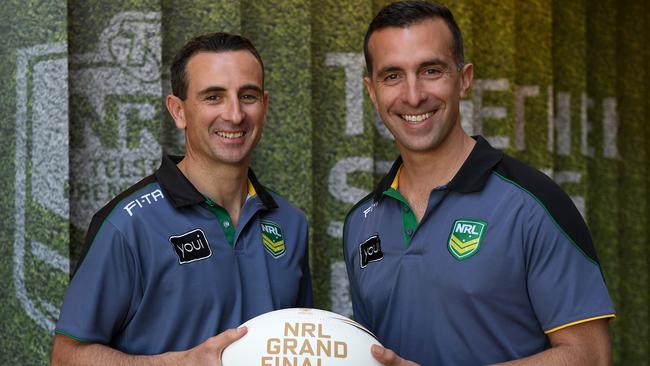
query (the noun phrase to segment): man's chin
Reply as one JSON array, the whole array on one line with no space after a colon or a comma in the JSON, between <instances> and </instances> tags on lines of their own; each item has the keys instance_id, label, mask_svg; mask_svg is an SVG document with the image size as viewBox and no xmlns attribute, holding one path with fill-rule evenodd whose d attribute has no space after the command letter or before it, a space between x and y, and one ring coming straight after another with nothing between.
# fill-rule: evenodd
<instances>
[{"instance_id":1,"label":"man's chin","mask_svg":"<svg viewBox=\"0 0 650 366\"><path fill-rule=\"evenodd\" d=\"M441 141L437 140L433 141L429 140L425 141L414 141L412 139L405 144L403 143L398 143L398 148L402 151L416 153L420 153L431 152L436 150L442 145Z\"/></svg>"},{"instance_id":2,"label":"man's chin","mask_svg":"<svg viewBox=\"0 0 650 366\"><path fill-rule=\"evenodd\" d=\"M213 152L210 157L210 160L215 163L236 166L244 165L248 163L250 154L246 152L242 151L233 152L225 153L222 151L217 152Z\"/></svg>"}]
</instances>

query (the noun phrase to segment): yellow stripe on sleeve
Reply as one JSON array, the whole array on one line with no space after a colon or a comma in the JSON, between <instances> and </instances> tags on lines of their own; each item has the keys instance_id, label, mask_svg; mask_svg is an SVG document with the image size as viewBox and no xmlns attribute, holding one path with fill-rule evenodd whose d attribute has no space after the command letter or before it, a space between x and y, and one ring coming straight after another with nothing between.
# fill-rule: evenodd
<instances>
[{"instance_id":1,"label":"yellow stripe on sleeve","mask_svg":"<svg viewBox=\"0 0 650 366\"><path fill-rule=\"evenodd\" d=\"M595 320L607 318L614 318L617 316L614 314L606 314L608 315L603 315L589 318L576 321L556 327L544 332L546 334L548 334L556 331L562 329L575 325Z\"/></svg>"}]
</instances>

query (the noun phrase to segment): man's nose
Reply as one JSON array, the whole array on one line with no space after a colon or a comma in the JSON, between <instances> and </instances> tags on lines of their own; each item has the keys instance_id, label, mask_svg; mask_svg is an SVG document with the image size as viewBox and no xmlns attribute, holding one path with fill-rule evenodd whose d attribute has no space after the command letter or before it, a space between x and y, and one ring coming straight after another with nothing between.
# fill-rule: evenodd
<instances>
[{"instance_id":1,"label":"man's nose","mask_svg":"<svg viewBox=\"0 0 650 366\"><path fill-rule=\"evenodd\" d=\"M229 122L237 124L241 122L244 118L244 113L242 109L239 97L236 96L232 98L228 98L228 102L226 103L224 112L223 113L223 119Z\"/></svg>"},{"instance_id":2,"label":"man's nose","mask_svg":"<svg viewBox=\"0 0 650 366\"><path fill-rule=\"evenodd\" d=\"M411 77L407 79L406 85L406 89L404 97L405 101L409 106L416 107L420 105L422 101L426 99L426 95L423 91L422 86L419 80L415 77Z\"/></svg>"}]
</instances>

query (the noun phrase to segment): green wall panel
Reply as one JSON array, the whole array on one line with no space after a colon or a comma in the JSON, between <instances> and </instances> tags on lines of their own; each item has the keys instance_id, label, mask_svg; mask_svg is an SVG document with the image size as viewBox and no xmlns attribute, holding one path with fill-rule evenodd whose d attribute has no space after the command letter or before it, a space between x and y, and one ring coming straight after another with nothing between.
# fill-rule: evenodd
<instances>
[{"instance_id":1,"label":"green wall panel","mask_svg":"<svg viewBox=\"0 0 650 366\"><path fill-rule=\"evenodd\" d=\"M619 275L620 268L619 251L623 246L618 237L619 229L619 201L611 198L618 195L619 158L616 136L617 129L616 96L617 69L616 45L617 9L615 0L587 2L587 67L589 74L587 81L587 93L594 103L588 114L593 130L588 143L596 148L594 155L588 158L588 168L589 176L587 194L587 216L594 243L599 255L602 270L616 308L620 310L619 296L621 279ZM614 363L618 364L622 353L620 320L610 321Z\"/></svg>"},{"instance_id":2,"label":"green wall panel","mask_svg":"<svg viewBox=\"0 0 650 366\"><path fill-rule=\"evenodd\" d=\"M318 306L336 309L351 316L346 283L347 279L342 261L341 239L343 222L348 209L352 206L354 200L362 197L371 189L373 182L373 138L369 115L370 109L364 102L363 73L365 68L362 54L363 37L374 8L370 1L349 1L342 4L336 1L312 2L312 14L319 14L312 18L312 68L313 80L311 92L314 101L311 116L314 125L312 150L314 171L313 182L314 218L311 226L314 239L312 269L315 282L315 301Z\"/></svg>"},{"instance_id":3,"label":"green wall panel","mask_svg":"<svg viewBox=\"0 0 650 366\"><path fill-rule=\"evenodd\" d=\"M585 4L584 0L561 1L553 0L553 62L555 121L555 144L554 149L555 153L553 177L570 196L573 201L584 216L586 204L586 184L587 180L586 157L591 154L585 151L588 147L581 142L583 134L589 132L585 123L587 118L586 111L586 80L587 76L586 63L586 41Z\"/></svg>"},{"instance_id":4,"label":"green wall panel","mask_svg":"<svg viewBox=\"0 0 650 366\"><path fill-rule=\"evenodd\" d=\"M515 5L515 44L514 113L514 129L512 147L514 155L536 168L551 171L553 167L552 148L548 143L553 141L553 130L552 126L553 118L552 101L553 95L552 88L553 84L552 25L552 2L548 0L530 0L526 1L517 1Z\"/></svg>"},{"instance_id":5,"label":"green wall panel","mask_svg":"<svg viewBox=\"0 0 650 366\"><path fill-rule=\"evenodd\" d=\"M650 227L650 170L647 166L650 162L650 149L646 148L646 214L646 228ZM647 276L650 276L647 272L650 272L650 251L646 249L650 248L650 237L646 236L645 239L645 247L646 263L645 272ZM646 106L645 111L645 120L644 124L646 128L645 141L650 141L650 107ZM650 100L650 72L645 71L645 81L643 84L645 87L645 96L644 100ZM644 44L646 45L650 44L650 22L646 18L645 25L645 39ZM650 64L650 48L645 46L645 65ZM643 13L646 14L650 11L650 2L646 1ZM646 301L646 313L650 318L650 301ZM645 338L650 344L650 335L646 332ZM650 351L647 346L645 348L646 356ZM647 283L646 288L650 287Z\"/></svg>"},{"instance_id":6,"label":"green wall panel","mask_svg":"<svg viewBox=\"0 0 650 366\"><path fill-rule=\"evenodd\" d=\"M619 194L620 210L618 239L620 243L619 258L623 265L620 272L621 280L621 295L619 303L620 325L624 330L621 334L621 365L647 365L650 358L648 340L650 325L648 315L648 301L650 295L648 277L648 232L645 219L648 214L646 185L648 162L646 158L647 143L642 132L648 122L644 120L647 101L643 86L639 85L639 80L646 80L647 61L642 50L647 47L645 34L647 18L637 16L646 10L643 2L631 1L622 1L616 18L620 26L616 27L617 39L617 96L621 123L619 145L622 158L619 162Z\"/></svg>"},{"instance_id":7,"label":"green wall panel","mask_svg":"<svg viewBox=\"0 0 650 366\"><path fill-rule=\"evenodd\" d=\"M0 261L0 335L0 365L46 364L49 359L51 339L50 332L53 328L67 282L67 267L69 236L68 222L69 210L66 199L68 192L67 185L68 127L66 42L68 21L66 3L59 1L18 1L8 0L0 6L0 27L3 37L0 53L0 70L4 76L0 89L1 118L0 151L3 157L0 161L0 183L3 193L0 197L0 247L5 254Z\"/></svg>"},{"instance_id":8,"label":"green wall panel","mask_svg":"<svg viewBox=\"0 0 650 366\"><path fill-rule=\"evenodd\" d=\"M178 50L189 40L198 35L213 32L224 32L239 33L241 29L241 5L239 1L228 0L218 1L196 0L186 1L160 0L162 35L162 64L168 68ZM168 75L169 71L165 69L164 75Z\"/></svg>"},{"instance_id":9,"label":"green wall panel","mask_svg":"<svg viewBox=\"0 0 650 366\"><path fill-rule=\"evenodd\" d=\"M472 2L473 11L471 21L472 33L471 54L475 69L474 76L474 83L472 88L473 124L472 134L482 134L495 147L503 149L509 152L513 150L514 128L514 97L513 97L515 74L515 0L496 0L480 1L476 0Z\"/></svg>"}]
</instances>

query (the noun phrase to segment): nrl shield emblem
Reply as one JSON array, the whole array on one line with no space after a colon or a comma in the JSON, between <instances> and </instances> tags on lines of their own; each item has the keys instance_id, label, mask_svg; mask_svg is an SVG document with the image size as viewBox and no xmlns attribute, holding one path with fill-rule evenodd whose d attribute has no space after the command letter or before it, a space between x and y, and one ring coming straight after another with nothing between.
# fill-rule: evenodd
<instances>
[{"instance_id":1,"label":"nrl shield emblem","mask_svg":"<svg viewBox=\"0 0 650 366\"><path fill-rule=\"evenodd\" d=\"M264 246L268 253L271 254L274 258L278 258L285 254L285 244L281 227L278 224L271 221L261 220L261 229L263 241Z\"/></svg>"},{"instance_id":2,"label":"nrl shield emblem","mask_svg":"<svg viewBox=\"0 0 650 366\"><path fill-rule=\"evenodd\" d=\"M449 238L448 245L449 251L454 258L460 261L467 259L477 253L480 247L483 235L487 226L487 223L481 220L467 219L459 219L454 222Z\"/></svg>"}]
</instances>

